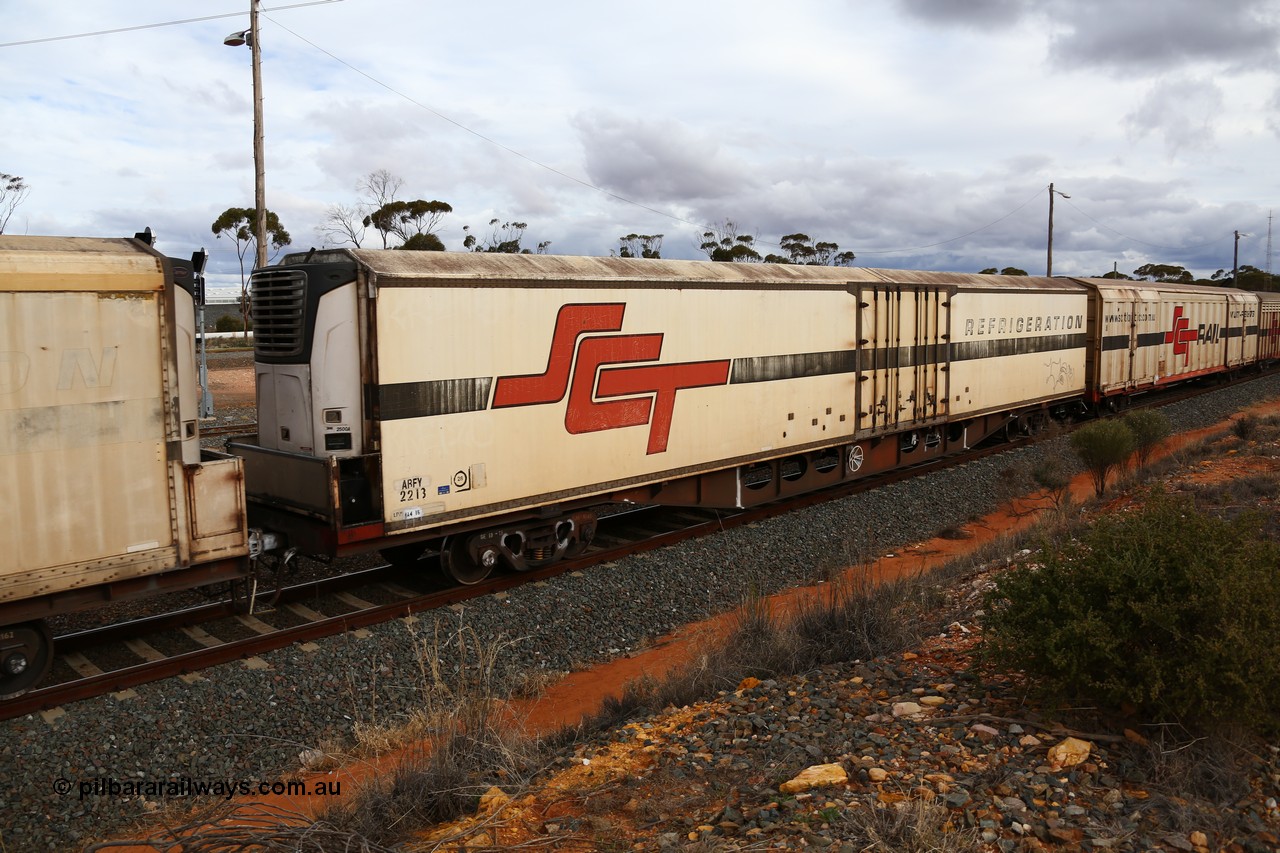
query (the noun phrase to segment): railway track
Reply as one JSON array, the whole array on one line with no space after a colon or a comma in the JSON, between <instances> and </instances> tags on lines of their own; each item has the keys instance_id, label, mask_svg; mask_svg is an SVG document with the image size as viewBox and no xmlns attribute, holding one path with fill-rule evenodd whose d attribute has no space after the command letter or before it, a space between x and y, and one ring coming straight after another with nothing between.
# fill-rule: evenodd
<instances>
[{"instance_id":1,"label":"railway track","mask_svg":"<svg viewBox=\"0 0 1280 853\"><path fill-rule=\"evenodd\" d=\"M682 508L650 507L630 509L600 518L596 539L581 556L521 573L502 573L476 585L445 587L430 553L420 563L422 570L406 581L406 570L385 566L281 589L279 597L262 595L267 604L245 613L244 597L54 637L53 682L0 704L0 719L11 719L106 694L122 692L145 683L190 674L285 647L375 625L620 559L626 556L754 522L826 500L832 500L912 476L971 461L975 456L966 455L859 481L820 493L804 495L747 510L731 512ZM981 450L982 456L1008 449L1007 444Z\"/></svg>"},{"instance_id":2,"label":"railway track","mask_svg":"<svg viewBox=\"0 0 1280 853\"><path fill-rule=\"evenodd\" d=\"M447 587L430 554L418 562L422 571L386 566L321 579L257 596L252 607L244 606L252 595L55 637L55 682L0 704L0 719L10 719L162 679L185 675L237 660L247 660L270 651L406 617L569 572L582 570L630 555L750 523L1006 451L1031 439L1024 438L1012 443L993 444L973 451L740 511L656 507L636 508L600 517L596 539L581 556L521 573L502 573L476 585ZM1184 388L1142 400L1143 405L1164 405L1199 394ZM241 425L225 429L243 434L255 425Z\"/></svg>"},{"instance_id":3,"label":"railway track","mask_svg":"<svg viewBox=\"0 0 1280 853\"><path fill-rule=\"evenodd\" d=\"M257 430L257 422L207 426L200 427L200 435L202 439L225 436L255 434Z\"/></svg>"}]
</instances>

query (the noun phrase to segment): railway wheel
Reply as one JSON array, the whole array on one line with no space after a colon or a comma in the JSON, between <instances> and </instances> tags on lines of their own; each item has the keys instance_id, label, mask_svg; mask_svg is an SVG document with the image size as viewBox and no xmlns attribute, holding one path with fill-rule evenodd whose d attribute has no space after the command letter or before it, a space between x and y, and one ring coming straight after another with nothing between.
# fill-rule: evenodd
<instances>
[{"instance_id":1,"label":"railway wheel","mask_svg":"<svg viewBox=\"0 0 1280 853\"><path fill-rule=\"evenodd\" d=\"M475 554L469 546L468 536L449 536L445 541L440 554L441 564L445 574L461 585L474 585L484 580L497 565L499 557L497 550L490 546L481 546Z\"/></svg>"},{"instance_id":2,"label":"railway wheel","mask_svg":"<svg viewBox=\"0 0 1280 853\"><path fill-rule=\"evenodd\" d=\"M13 625L0 630L0 699L11 699L26 692L38 684L48 674L53 658L53 644L51 632L43 620Z\"/></svg>"},{"instance_id":3,"label":"railway wheel","mask_svg":"<svg viewBox=\"0 0 1280 853\"><path fill-rule=\"evenodd\" d=\"M379 555L392 566L398 569L409 569L415 567L425 551L424 544L419 542L385 547L379 550Z\"/></svg>"}]
</instances>

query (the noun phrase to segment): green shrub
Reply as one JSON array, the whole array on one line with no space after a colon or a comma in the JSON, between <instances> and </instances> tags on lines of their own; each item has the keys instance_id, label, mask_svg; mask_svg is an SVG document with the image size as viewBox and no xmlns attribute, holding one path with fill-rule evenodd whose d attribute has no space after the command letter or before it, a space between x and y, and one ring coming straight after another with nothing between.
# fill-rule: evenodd
<instances>
[{"instance_id":1,"label":"green shrub","mask_svg":"<svg viewBox=\"0 0 1280 853\"><path fill-rule=\"evenodd\" d=\"M1235 436L1243 441L1249 441L1257 434L1259 426L1259 419L1255 416L1249 413L1245 413L1233 422L1231 429Z\"/></svg>"},{"instance_id":2,"label":"green shrub","mask_svg":"<svg viewBox=\"0 0 1280 853\"><path fill-rule=\"evenodd\" d=\"M1121 421L1133 436L1139 466L1146 466L1154 449L1171 433L1171 427L1167 417L1154 409L1138 409L1126 413Z\"/></svg>"},{"instance_id":3,"label":"green shrub","mask_svg":"<svg viewBox=\"0 0 1280 853\"><path fill-rule=\"evenodd\" d=\"M1124 463L1135 446L1133 434L1118 420L1101 420L1087 424L1071 434L1071 445L1089 471L1094 483L1096 496L1100 497L1104 494L1109 473Z\"/></svg>"},{"instance_id":4,"label":"green shrub","mask_svg":"<svg viewBox=\"0 0 1280 853\"><path fill-rule=\"evenodd\" d=\"M215 323L215 330L218 332L239 332L244 330L244 322L242 318L238 316L229 314L219 316Z\"/></svg>"},{"instance_id":5,"label":"green shrub","mask_svg":"<svg viewBox=\"0 0 1280 853\"><path fill-rule=\"evenodd\" d=\"M1070 702L1083 701L1111 709L1133 708L1153 719L1176 719L1192 727L1232 721L1260 728L1280 728L1275 702L1280 687L1280 547L1257 537L1258 518L1245 516L1227 522L1199 512L1190 500L1152 491L1143 509L1100 521L1077 539L1046 545L1042 565L1014 569L1003 576L988 597L983 652L986 661L1024 670L1032 687L1052 699Z\"/></svg>"},{"instance_id":6,"label":"green shrub","mask_svg":"<svg viewBox=\"0 0 1280 853\"><path fill-rule=\"evenodd\" d=\"M1069 489L1072 478L1072 474L1069 468L1059 458L1046 455L1036 462L1032 468L1031 475L1036 485L1048 493L1055 507L1061 507L1065 501L1069 501Z\"/></svg>"}]
</instances>

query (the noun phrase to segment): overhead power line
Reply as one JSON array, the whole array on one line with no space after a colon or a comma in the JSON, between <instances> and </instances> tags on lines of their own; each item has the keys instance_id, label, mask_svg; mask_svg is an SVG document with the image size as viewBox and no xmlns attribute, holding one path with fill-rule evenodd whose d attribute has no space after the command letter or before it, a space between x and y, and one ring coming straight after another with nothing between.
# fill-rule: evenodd
<instances>
[{"instance_id":1,"label":"overhead power line","mask_svg":"<svg viewBox=\"0 0 1280 853\"><path fill-rule=\"evenodd\" d=\"M953 238L917 247L897 249L879 250L857 250L861 254L873 255L880 254L894 254L925 250L961 240L994 226L1007 219L1027 206L1044 192L1043 187L1035 193L1023 203L1003 216L985 225Z\"/></svg>"},{"instance_id":2,"label":"overhead power line","mask_svg":"<svg viewBox=\"0 0 1280 853\"><path fill-rule=\"evenodd\" d=\"M714 231L715 227L686 219L628 198L544 163L492 138L417 100L310 40L272 18L265 16L279 27L326 56L394 95L475 137L545 170L613 199L676 222L696 228L703 232ZM902 253L934 247L959 240L997 224L1025 207L1038 196L1038 192L1021 205L995 221L960 236L921 247L914 248L869 251L865 254L885 254ZM756 244L781 249L779 244L761 240Z\"/></svg>"},{"instance_id":3,"label":"overhead power line","mask_svg":"<svg viewBox=\"0 0 1280 853\"><path fill-rule=\"evenodd\" d=\"M515 156L559 176L619 201L678 222L706 230L706 226L679 217L632 200L537 160L473 129L417 100L350 63L268 16L264 16L273 23L306 44L394 95L476 137Z\"/></svg>"},{"instance_id":4,"label":"overhead power line","mask_svg":"<svg viewBox=\"0 0 1280 853\"><path fill-rule=\"evenodd\" d=\"M246 16L246 11L235 12L149 24L144 24L105 30L69 34L4 43L0 43L0 48L45 43L136 31L229 18ZM311 0L311 2L298 3L290 5L274 7L268 11L278 11L341 2L343 0Z\"/></svg>"},{"instance_id":5,"label":"overhead power line","mask_svg":"<svg viewBox=\"0 0 1280 853\"><path fill-rule=\"evenodd\" d=\"M1135 238L1108 226L1087 213L1071 202L1067 200L1068 205L1100 228L1126 240L1163 251L1176 252L1185 252L1207 247L1217 243L1223 238L1219 238L1191 246L1173 247L1152 243Z\"/></svg>"},{"instance_id":6,"label":"overhead power line","mask_svg":"<svg viewBox=\"0 0 1280 853\"><path fill-rule=\"evenodd\" d=\"M267 15L274 24L319 52L390 93L477 138L533 165L613 199L673 221L696 228L702 232L714 231L715 227L686 219L628 198L542 162L488 136L398 90L393 86L345 60ZM1042 187L1024 202L997 219L961 235L921 246L889 249L855 250L858 255L879 255L902 254L930 249L956 242L988 229L1006 220L1025 208L1047 191ZM1143 243L1176 252L1201 247L1197 246L1176 249ZM1108 228L1112 233L1135 242L1143 242ZM780 249L778 244L761 240L757 244ZM1098 221L1079 211L1094 222Z\"/></svg>"}]
</instances>

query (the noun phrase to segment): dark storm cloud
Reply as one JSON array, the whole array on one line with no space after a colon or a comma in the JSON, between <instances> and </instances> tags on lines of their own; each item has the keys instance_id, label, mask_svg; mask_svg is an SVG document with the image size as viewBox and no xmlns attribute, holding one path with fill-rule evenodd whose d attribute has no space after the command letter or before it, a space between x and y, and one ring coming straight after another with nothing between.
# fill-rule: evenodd
<instances>
[{"instance_id":1,"label":"dark storm cloud","mask_svg":"<svg viewBox=\"0 0 1280 853\"><path fill-rule=\"evenodd\" d=\"M1267 107L1267 124L1270 130L1279 137L1280 135L1280 87L1277 87L1268 102Z\"/></svg>"},{"instance_id":2,"label":"dark storm cloud","mask_svg":"<svg viewBox=\"0 0 1280 853\"><path fill-rule=\"evenodd\" d=\"M1075 0L1051 6L1045 11L1052 23L1063 30L1052 39L1051 56L1058 63L1076 63L1155 72L1190 62L1212 62L1240 69L1274 69L1280 32L1280 13L1274 0L1218 0L1211 4L1200 0Z\"/></svg>"},{"instance_id":3,"label":"dark storm cloud","mask_svg":"<svg viewBox=\"0 0 1280 853\"><path fill-rule=\"evenodd\" d=\"M1007 26L1017 23L1030 4L1024 0L969 0L960 4L954 0L900 0L900 6L910 16L938 24L958 25L976 28Z\"/></svg>"},{"instance_id":4,"label":"dark storm cloud","mask_svg":"<svg viewBox=\"0 0 1280 853\"><path fill-rule=\"evenodd\" d=\"M1280 6L1273 0L1158 0L1073 0L1040 4L1019 0L979 0L960 4L950 0L899 0L899 6L911 18L934 25L979 28L1007 26L1025 22L1043 24L1050 32L1050 61L1064 69L1087 66L1158 73L1192 62L1211 62L1234 70L1273 69L1280 54Z\"/></svg>"},{"instance_id":5,"label":"dark storm cloud","mask_svg":"<svg viewBox=\"0 0 1280 853\"><path fill-rule=\"evenodd\" d=\"M718 223L730 218L742 233L752 234L761 253L776 251L780 235L799 231L857 253L858 266L975 271L988 267L1014 266L1040 275L1046 262L1047 191L1046 160L1024 156L1004 162L981 174L921 171L908 164L854 158L824 161L820 170L808 159L778 164L766 185L691 206L691 218ZM1061 274L1099 275L1117 268L1125 274L1148 262L1181 264L1203 275L1230 264L1231 230L1236 223L1257 220L1257 211L1242 205L1230 210L1192 198L1183 183L1114 177L1075 178L1066 188L1073 197L1056 201L1054 269ZM669 235L663 256L695 256L696 239Z\"/></svg>"}]
</instances>

